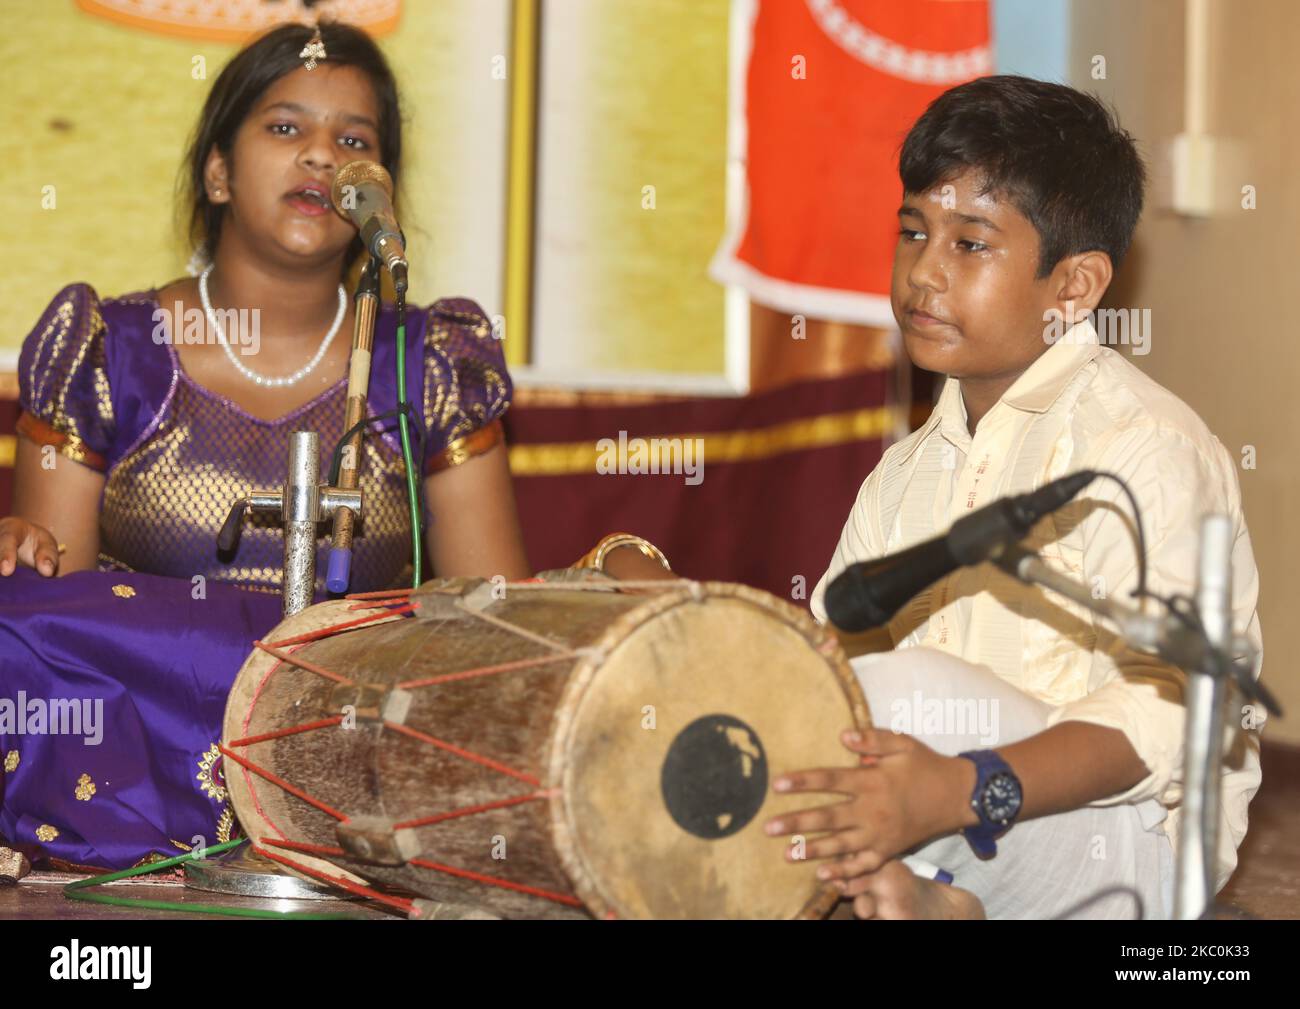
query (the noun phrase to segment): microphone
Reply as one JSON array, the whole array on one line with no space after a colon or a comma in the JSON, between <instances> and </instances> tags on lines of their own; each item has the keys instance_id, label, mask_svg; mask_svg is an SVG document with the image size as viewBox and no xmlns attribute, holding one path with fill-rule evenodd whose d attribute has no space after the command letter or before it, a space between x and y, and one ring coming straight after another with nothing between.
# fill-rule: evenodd
<instances>
[{"instance_id":1,"label":"microphone","mask_svg":"<svg viewBox=\"0 0 1300 1009\"><path fill-rule=\"evenodd\" d=\"M824 602L828 617L837 628L853 634L883 625L919 592L958 568L997 558L1005 548L1021 540L1041 518L1065 505L1098 475L1095 471L1085 470L1057 479L1032 492L1001 499L956 520L946 533L890 556L851 565L827 587Z\"/></svg>"},{"instance_id":2,"label":"microphone","mask_svg":"<svg viewBox=\"0 0 1300 1009\"><path fill-rule=\"evenodd\" d=\"M404 239L392 209L392 180L386 169L374 161L357 160L347 163L336 172L331 189L331 199L337 212L356 226L367 249L384 264L392 277L395 289L400 295L406 291L408 264L406 257Z\"/></svg>"}]
</instances>

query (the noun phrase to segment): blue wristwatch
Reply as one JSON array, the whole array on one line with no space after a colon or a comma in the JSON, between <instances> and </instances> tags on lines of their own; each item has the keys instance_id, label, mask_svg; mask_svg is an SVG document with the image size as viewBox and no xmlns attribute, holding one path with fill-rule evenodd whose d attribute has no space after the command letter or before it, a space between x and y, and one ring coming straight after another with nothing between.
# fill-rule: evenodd
<instances>
[{"instance_id":1,"label":"blue wristwatch","mask_svg":"<svg viewBox=\"0 0 1300 1009\"><path fill-rule=\"evenodd\" d=\"M962 829L963 833L976 855L982 859L995 857L997 849L995 840L1011 828L1022 807L1022 789L1020 781L1007 763L993 749L962 752L958 756L971 760L976 766L977 778L971 797L970 805L980 820L980 824Z\"/></svg>"}]
</instances>

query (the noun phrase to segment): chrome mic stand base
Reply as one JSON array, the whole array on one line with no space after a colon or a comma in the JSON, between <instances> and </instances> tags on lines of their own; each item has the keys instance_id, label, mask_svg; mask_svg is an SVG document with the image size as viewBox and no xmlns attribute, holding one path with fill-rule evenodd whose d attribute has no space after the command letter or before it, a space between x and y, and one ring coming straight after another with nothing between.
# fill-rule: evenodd
<instances>
[{"instance_id":1,"label":"chrome mic stand base","mask_svg":"<svg viewBox=\"0 0 1300 1009\"><path fill-rule=\"evenodd\" d=\"M192 860L184 865L186 888L247 897L308 900L339 899L348 896L332 887L296 876L286 875L278 864L255 853L248 844L210 858Z\"/></svg>"}]
</instances>

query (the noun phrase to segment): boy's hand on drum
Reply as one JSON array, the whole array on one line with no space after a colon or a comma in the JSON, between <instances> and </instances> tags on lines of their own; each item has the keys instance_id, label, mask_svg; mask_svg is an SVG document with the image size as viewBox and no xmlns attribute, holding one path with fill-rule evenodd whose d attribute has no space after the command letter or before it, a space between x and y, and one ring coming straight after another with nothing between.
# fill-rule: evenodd
<instances>
[{"instance_id":1,"label":"boy's hand on drum","mask_svg":"<svg viewBox=\"0 0 1300 1009\"><path fill-rule=\"evenodd\" d=\"M941 755L912 736L881 730L847 731L840 737L847 748L860 756L861 766L804 770L780 775L772 784L777 793L814 792L846 795L847 800L778 816L767 823L765 830L771 836L797 836L805 839L786 850L787 860L837 858L818 869L818 877L835 883L844 892L847 880L879 869L887 860L930 838L950 832L968 823L970 786L965 782L970 761ZM805 835L823 834L809 841Z\"/></svg>"},{"instance_id":2,"label":"boy's hand on drum","mask_svg":"<svg viewBox=\"0 0 1300 1009\"><path fill-rule=\"evenodd\" d=\"M0 576L10 576L19 564L33 568L43 575L52 576L57 572L59 559L58 543L52 533L43 527L16 516L0 517Z\"/></svg>"}]
</instances>

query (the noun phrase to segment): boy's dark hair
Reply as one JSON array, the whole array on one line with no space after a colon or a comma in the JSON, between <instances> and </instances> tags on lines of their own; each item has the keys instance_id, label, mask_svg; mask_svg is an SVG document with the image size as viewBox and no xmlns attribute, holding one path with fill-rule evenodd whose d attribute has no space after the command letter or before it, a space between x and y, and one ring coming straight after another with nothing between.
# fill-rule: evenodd
<instances>
[{"instance_id":1,"label":"boy's dark hair","mask_svg":"<svg viewBox=\"0 0 1300 1009\"><path fill-rule=\"evenodd\" d=\"M192 246L201 246L210 259L216 252L223 219L223 207L209 202L204 179L205 160L214 144L229 162L237 131L264 92L282 77L305 64L299 54L314 33L313 28L294 23L278 26L253 41L230 60L213 84L188 147L178 183L180 198L178 205L187 222L184 228ZM392 177L396 195L401 163L401 115L395 79L382 51L364 31L344 23L322 22L319 28L328 56L321 66L353 66L364 72L372 84L378 107L379 150L375 155ZM344 276L365 247L357 236L344 256Z\"/></svg>"},{"instance_id":2,"label":"boy's dark hair","mask_svg":"<svg viewBox=\"0 0 1300 1009\"><path fill-rule=\"evenodd\" d=\"M1126 252L1142 209L1146 172L1132 137L1120 127L1113 112L1096 97L1062 85L1011 75L983 77L948 90L932 102L907 135L900 152L899 171L905 192L924 193L971 168L984 176L982 191L1009 200L1034 226L1040 237L1039 279L1046 276L1066 256L1093 250L1106 251L1117 268Z\"/></svg>"}]
</instances>

